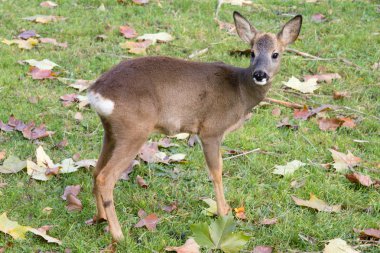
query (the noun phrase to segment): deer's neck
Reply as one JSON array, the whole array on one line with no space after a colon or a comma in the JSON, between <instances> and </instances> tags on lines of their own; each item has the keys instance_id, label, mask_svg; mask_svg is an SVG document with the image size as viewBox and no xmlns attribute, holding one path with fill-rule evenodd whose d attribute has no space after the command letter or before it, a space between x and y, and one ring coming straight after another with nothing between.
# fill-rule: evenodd
<instances>
[{"instance_id":1,"label":"deer's neck","mask_svg":"<svg viewBox=\"0 0 380 253\"><path fill-rule=\"evenodd\" d=\"M265 97L267 93L271 86L271 82L269 82L265 85L256 85L252 79L252 70L249 68L246 69L240 69L237 74L238 74L239 78L238 79L241 92L242 102L244 103L245 109L247 113L251 111L251 109L262 101Z\"/></svg>"}]
</instances>

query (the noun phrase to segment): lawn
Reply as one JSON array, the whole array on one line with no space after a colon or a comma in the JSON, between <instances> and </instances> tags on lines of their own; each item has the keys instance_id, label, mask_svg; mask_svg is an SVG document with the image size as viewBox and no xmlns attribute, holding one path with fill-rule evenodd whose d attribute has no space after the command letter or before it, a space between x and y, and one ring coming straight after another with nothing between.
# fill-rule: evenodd
<instances>
[{"instance_id":1,"label":"lawn","mask_svg":"<svg viewBox=\"0 0 380 253\"><path fill-rule=\"evenodd\" d=\"M223 150L247 151L260 148L260 152L256 152L224 161L224 181L226 198L233 208L245 206L247 221L238 220L238 229L252 236L243 252L250 252L256 245L268 245L274 247L275 252L309 252L322 251L326 242L334 238L341 238L361 252L380 252L379 244L360 242L354 229L380 228L380 188L360 186L349 182L342 173L337 172L331 167L327 169L320 164L334 163L329 149L333 148L347 154L348 150L363 161L352 170L380 179L380 80L380 70L371 67L380 60L380 18L378 1L320 1L313 3L301 0L296 1L260 0L249 6L221 5L219 20L232 23L232 12L237 9L260 30L275 32L293 15L302 13L304 20L300 38L290 47L325 58L344 58L360 66L355 67L338 60L314 60L290 53L284 53L281 70L276 78L268 97L314 107L328 103L340 107L324 113L329 117L343 116L355 119L357 125L354 129L342 127L334 131L320 131L315 117L305 121L293 119L293 109L273 104L264 104L253 109L253 117L240 129L228 135L223 144ZM48 130L56 132L53 136L33 141L25 139L20 133L0 131L0 151L5 150L7 155L15 155L24 160L35 160L35 150L40 144L54 161L60 161L79 153L82 159L97 158L100 152L103 131L98 117L91 108L78 109L77 105L63 106L59 96L79 92L56 79L34 80L28 75L29 67L17 62L29 59L48 59L58 64L59 77L93 80L122 60L137 57L118 45L126 41L119 31L119 26L128 24L134 27L140 35L147 33L167 32L176 37L174 41L154 45L148 48L147 55L164 55L185 59L196 50L208 48L207 52L191 60L206 62L221 61L236 66L247 67L250 58L230 54L230 50L244 50L248 48L239 38L220 29L214 20L216 1L173 0L151 0L149 4L140 7L128 0L55 1L60 5L52 9L39 7L40 1L4 0L0 2L0 39L13 39L24 30L34 30L42 37L50 37L69 44L66 49L47 44L39 44L31 50L20 49L15 45L0 44L0 120L6 122L11 114L26 122L45 123ZM168 165L141 163L130 175L131 180L118 182L115 191L116 209L126 239L117 246L118 252L163 252L167 245L182 245L191 234L190 225L214 220L201 212L208 206L199 198L204 197L214 198L214 191L208 176L200 145L188 147L186 140L172 140L179 145L164 151L171 154L186 153L186 162ZM36 227L54 225L49 234L63 241L63 245L49 244L39 237L29 234L25 240L15 240L10 236L0 232L0 248L7 246L6 252L62 252L66 249L76 252L98 252L111 243L111 235L104 231L105 223L89 226L84 223L95 214L95 201L92 194L92 174L90 170L81 169L75 173L59 175L48 181L36 181L27 175L26 170L13 174L0 174L0 183L7 183L0 190L0 213L7 212L9 218L25 225ZM304 94L284 89L282 82L293 76L298 77L321 72L340 73L342 78L321 85L313 94ZM311 192L331 205L342 204L342 211L338 213L321 212L296 205L290 196L308 199ZM83 205L82 212L68 212L61 197L66 186L78 184L82 187L79 197ZM133 227L139 220L137 214L140 209L157 214L161 219L155 231ZM283 165L293 160L298 160L307 164L291 175L283 177L272 173L275 165ZM38 14L64 16L67 20L43 24L21 19ZM287 116L299 129L277 128L278 122ZM159 207L178 200L178 209L171 213L164 212ZM351 96L338 100L333 100L333 91L348 91ZM149 188L143 189L134 182L138 174L149 183ZM260 220L277 217L277 223L269 226L260 225ZM319 12L326 16L325 22L314 22L311 16ZM54 146L65 138L69 144L60 150ZM295 180L305 183L296 189L290 185ZM273 116L272 109L281 108L281 116ZM78 121L73 117L80 110L84 120ZM100 33L108 37L104 40L95 39ZM179 173L174 179L171 175L174 167ZM53 208L50 215L43 211L45 207ZM157 140L163 136L154 135L152 139ZM103 3L106 10L97 9ZM224 157L231 156L225 152Z\"/></svg>"}]
</instances>

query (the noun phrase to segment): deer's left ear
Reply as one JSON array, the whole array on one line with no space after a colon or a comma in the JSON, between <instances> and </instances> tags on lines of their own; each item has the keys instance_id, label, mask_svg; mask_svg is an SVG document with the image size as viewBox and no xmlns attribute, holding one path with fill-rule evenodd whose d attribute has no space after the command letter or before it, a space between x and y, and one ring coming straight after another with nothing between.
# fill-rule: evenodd
<instances>
[{"instance_id":1,"label":"deer's left ear","mask_svg":"<svg viewBox=\"0 0 380 253\"><path fill-rule=\"evenodd\" d=\"M278 39L286 46L289 44L293 43L297 38L300 32L302 24L302 17L301 15L297 15L285 24L282 29L277 35Z\"/></svg>"}]
</instances>

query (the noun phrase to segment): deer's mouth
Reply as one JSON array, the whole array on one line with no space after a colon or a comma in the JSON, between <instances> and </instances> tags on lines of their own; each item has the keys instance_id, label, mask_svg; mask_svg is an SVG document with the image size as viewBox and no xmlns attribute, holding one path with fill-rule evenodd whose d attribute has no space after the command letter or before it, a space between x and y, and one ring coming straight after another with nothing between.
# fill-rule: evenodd
<instances>
[{"instance_id":1,"label":"deer's mouth","mask_svg":"<svg viewBox=\"0 0 380 253\"><path fill-rule=\"evenodd\" d=\"M260 80L258 80L255 78L253 78L254 83L258 85L261 85L262 86L267 84L268 80L267 78L264 78Z\"/></svg>"}]
</instances>

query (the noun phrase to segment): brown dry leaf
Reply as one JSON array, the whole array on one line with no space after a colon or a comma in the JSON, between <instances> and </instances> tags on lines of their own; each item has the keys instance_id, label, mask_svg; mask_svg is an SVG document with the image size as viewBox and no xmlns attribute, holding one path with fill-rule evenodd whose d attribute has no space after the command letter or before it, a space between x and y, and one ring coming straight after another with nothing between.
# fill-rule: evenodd
<instances>
[{"instance_id":1,"label":"brown dry leaf","mask_svg":"<svg viewBox=\"0 0 380 253\"><path fill-rule=\"evenodd\" d=\"M41 23L45 24L47 23L60 21L64 21L66 18L61 16L47 15L35 15L30 17L22 18L23 20L32 21L37 23Z\"/></svg>"},{"instance_id":2,"label":"brown dry leaf","mask_svg":"<svg viewBox=\"0 0 380 253\"><path fill-rule=\"evenodd\" d=\"M361 162L361 158L357 157L356 157L350 152L349 152L346 154L339 152L333 149L329 149L329 150L331 153L334 160L334 164L333 165L337 172L348 170L356 166Z\"/></svg>"},{"instance_id":3,"label":"brown dry leaf","mask_svg":"<svg viewBox=\"0 0 380 253\"><path fill-rule=\"evenodd\" d=\"M330 131L328 130L334 131L342 125L342 121L340 119L336 118L328 118L330 119L324 118L320 118L322 119L318 119L319 128L323 131Z\"/></svg>"},{"instance_id":4,"label":"brown dry leaf","mask_svg":"<svg viewBox=\"0 0 380 253\"><path fill-rule=\"evenodd\" d=\"M178 208L178 206L177 208L178 203L179 202L175 201L173 202L168 205L163 206L162 209L164 211L168 213L170 213Z\"/></svg>"},{"instance_id":5,"label":"brown dry leaf","mask_svg":"<svg viewBox=\"0 0 380 253\"><path fill-rule=\"evenodd\" d=\"M278 116L282 115L281 114L281 108L277 107L272 110L272 115L277 117Z\"/></svg>"},{"instance_id":6,"label":"brown dry leaf","mask_svg":"<svg viewBox=\"0 0 380 253\"><path fill-rule=\"evenodd\" d=\"M310 110L308 108L305 104L303 108L304 109L295 109L293 113L293 117L296 119L300 119L307 120L311 117L312 117L318 114L318 113L333 109L333 106L328 104L325 104L321 106Z\"/></svg>"},{"instance_id":7,"label":"brown dry leaf","mask_svg":"<svg viewBox=\"0 0 380 253\"><path fill-rule=\"evenodd\" d=\"M67 48L68 45L67 42L61 43L57 42L57 40L53 38L40 38L39 41L40 39L40 43L44 43L53 44L55 46L61 47L63 48Z\"/></svg>"},{"instance_id":8,"label":"brown dry leaf","mask_svg":"<svg viewBox=\"0 0 380 253\"><path fill-rule=\"evenodd\" d=\"M339 238L336 238L328 241L329 243L325 245L325 247L323 251L323 253L360 253L360 252L355 250L350 246L343 240Z\"/></svg>"},{"instance_id":9,"label":"brown dry leaf","mask_svg":"<svg viewBox=\"0 0 380 253\"><path fill-rule=\"evenodd\" d=\"M146 41L138 42L127 41L123 43L120 43L120 47L124 49L128 49L128 52L134 54L144 55L146 54L146 50L151 44L152 46L152 41L148 40L144 40Z\"/></svg>"},{"instance_id":10,"label":"brown dry leaf","mask_svg":"<svg viewBox=\"0 0 380 253\"><path fill-rule=\"evenodd\" d=\"M136 31L133 27L126 25L124 26L120 26L119 29L120 33L126 38L128 39L137 37L137 35L138 35Z\"/></svg>"},{"instance_id":11,"label":"brown dry leaf","mask_svg":"<svg viewBox=\"0 0 380 253\"><path fill-rule=\"evenodd\" d=\"M327 203L322 200L317 198L314 194L310 193L310 198L311 199L307 200L300 199L294 196L292 196L292 198L296 204L300 206L304 206L309 207L315 209L319 211L328 212L340 212L341 210L341 205L335 205L331 206L327 205Z\"/></svg>"},{"instance_id":12,"label":"brown dry leaf","mask_svg":"<svg viewBox=\"0 0 380 253\"><path fill-rule=\"evenodd\" d=\"M33 30L28 30L24 31L17 36L17 37L21 39L26 40L32 37L39 37L39 35Z\"/></svg>"},{"instance_id":13,"label":"brown dry leaf","mask_svg":"<svg viewBox=\"0 0 380 253\"><path fill-rule=\"evenodd\" d=\"M314 22L318 23L325 22L327 20L325 16L324 15L320 13L315 13L317 14L313 14L311 17L311 20Z\"/></svg>"},{"instance_id":14,"label":"brown dry leaf","mask_svg":"<svg viewBox=\"0 0 380 253\"><path fill-rule=\"evenodd\" d=\"M356 127L356 123L355 122L352 118L346 117L339 117L341 118L337 118L342 121L342 125L340 126L344 127L351 128L351 129Z\"/></svg>"},{"instance_id":15,"label":"brown dry leaf","mask_svg":"<svg viewBox=\"0 0 380 253\"><path fill-rule=\"evenodd\" d=\"M161 139L157 142L158 147L167 148L175 146L180 146L177 144L172 143L170 138L166 137Z\"/></svg>"},{"instance_id":16,"label":"brown dry leaf","mask_svg":"<svg viewBox=\"0 0 380 253\"><path fill-rule=\"evenodd\" d=\"M69 212L76 211L81 211L83 208L83 206L81 202L77 197L72 194L68 194L66 199L67 203L66 207Z\"/></svg>"},{"instance_id":17,"label":"brown dry leaf","mask_svg":"<svg viewBox=\"0 0 380 253\"><path fill-rule=\"evenodd\" d=\"M337 73L325 73L325 74L307 75L304 76L304 80L307 81L310 79L315 78L317 79L317 82L323 82L330 83L335 79L341 79L341 76Z\"/></svg>"},{"instance_id":18,"label":"brown dry leaf","mask_svg":"<svg viewBox=\"0 0 380 253\"><path fill-rule=\"evenodd\" d=\"M360 239L363 240L369 240L373 239L378 240L380 239L380 230L378 229L368 228L370 229L365 229L361 231L360 232Z\"/></svg>"},{"instance_id":19,"label":"brown dry leaf","mask_svg":"<svg viewBox=\"0 0 380 253\"><path fill-rule=\"evenodd\" d=\"M140 163L140 162L136 160L133 160L126 170L123 171L119 179L124 180L129 180L129 174L132 173L134 167L141 164Z\"/></svg>"},{"instance_id":20,"label":"brown dry leaf","mask_svg":"<svg viewBox=\"0 0 380 253\"><path fill-rule=\"evenodd\" d=\"M54 148L61 149L65 148L68 144L68 140L64 138L63 140L58 143L54 145Z\"/></svg>"},{"instance_id":21,"label":"brown dry leaf","mask_svg":"<svg viewBox=\"0 0 380 253\"><path fill-rule=\"evenodd\" d=\"M244 206L240 206L242 207L234 208L235 214L236 217L242 220L246 220L247 218L245 214L245 210Z\"/></svg>"},{"instance_id":22,"label":"brown dry leaf","mask_svg":"<svg viewBox=\"0 0 380 253\"><path fill-rule=\"evenodd\" d=\"M374 183L369 176L368 176L358 173L355 172L355 173L346 174L345 176L350 182L359 184L364 186L369 187L374 184Z\"/></svg>"},{"instance_id":23,"label":"brown dry leaf","mask_svg":"<svg viewBox=\"0 0 380 253\"><path fill-rule=\"evenodd\" d=\"M79 185L69 185L71 186L67 186L64 191L63 195L60 197L64 200L66 200L68 195L71 194L75 196L77 196L79 193L81 189L81 186Z\"/></svg>"},{"instance_id":24,"label":"brown dry leaf","mask_svg":"<svg viewBox=\"0 0 380 253\"><path fill-rule=\"evenodd\" d=\"M159 219L155 213L154 213L147 215L145 211L141 209L140 211L139 209L138 216L142 219L133 227L137 227L137 228L145 226L149 231L152 231L156 229L156 226L160 219Z\"/></svg>"},{"instance_id":25,"label":"brown dry leaf","mask_svg":"<svg viewBox=\"0 0 380 253\"><path fill-rule=\"evenodd\" d=\"M52 79L56 77L57 75L57 73L52 71L53 70L48 70L40 69L36 67L31 67L29 73L31 75L32 79L37 80L48 79Z\"/></svg>"},{"instance_id":26,"label":"brown dry leaf","mask_svg":"<svg viewBox=\"0 0 380 253\"><path fill-rule=\"evenodd\" d=\"M265 219L261 221L260 220L260 225L272 225L277 223L278 219L276 218L272 218L270 219Z\"/></svg>"},{"instance_id":27,"label":"brown dry leaf","mask_svg":"<svg viewBox=\"0 0 380 253\"><path fill-rule=\"evenodd\" d=\"M58 6L59 5L54 2L50 1L43 1L45 2L41 2L40 5L41 7L50 8L54 8Z\"/></svg>"},{"instance_id":28,"label":"brown dry leaf","mask_svg":"<svg viewBox=\"0 0 380 253\"><path fill-rule=\"evenodd\" d=\"M1 150L3 151L0 151L0 161L4 159L6 155L6 151L5 150Z\"/></svg>"},{"instance_id":29,"label":"brown dry leaf","mask_svg":"<svg viewBox=\"0 0 380 253\"><path fill-rule=\"evenodd\" d=\"M298 130L299 126L291 123L290 121L289 123L289 119L290 118L286 117L281 120L281 121L277 123L276 127L279 128L286 128L284 127L294 130Z\"/></svg>"},{"instance_id":30,"label":"brown dry leaf","mask_svg":"<svg viewBox=\"0 0 380 253\"><path fill-rule=\"evenodd\" d=\"M336 100L342 99L345 98L350 97L350 93L346 91L334 91L333 94L333 99Z\"/></svg>"},{"instance_id":31,"label":"brown dry leaf","mask_svg":"<svg viewBox=\"0 0 380 253\"><path fill-rule=\"evenodd\" d=\"M185 243L184 245L177 247L173 246L169 246L164 249L167 251L174 251L178 253L200 253L200 247L193 238L189 238Z\"/></svg>"},{"instance_id":32,"label":"brown dry leaf","mask_svg":"<svg viewBox=\"0 0 380 253\"><path fill-rule=\"evenodd\" d=\"M253 249L252 253L272 253L273 251L273 247L269 246L257 246Z\"/></svg>"},{"instance_id":33,"label":"brown dry leaf","mask_svg":"<svg viewBox=\"0 0 380 253\"><path fill-rule=\"evenodd\" d=\"M149 0L132 0L133 2L134 3L140 5L144 5L149 3Z\"/></svg>"},{"instance_id":34,"label":"brown dry leaf","mask_svg":"<svg viewBox=\"0 0 380 253\"><path fill-rule=\"evenodd\" d=\"M137 175L136 180L137 184L141 187L145 189L148 188L148 184L146 182L141 176Z\"/></svg>"}]
</instances>

